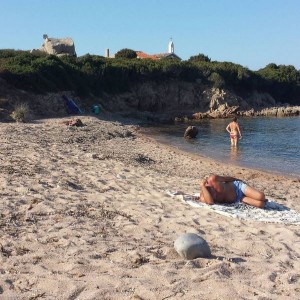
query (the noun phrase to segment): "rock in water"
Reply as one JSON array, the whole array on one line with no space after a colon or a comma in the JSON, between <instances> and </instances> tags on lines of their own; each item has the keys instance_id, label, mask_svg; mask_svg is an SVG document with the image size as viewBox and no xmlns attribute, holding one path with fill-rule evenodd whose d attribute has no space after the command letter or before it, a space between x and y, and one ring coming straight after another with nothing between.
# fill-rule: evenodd
<instances>
[{"instance_id":1,"label":"rock in water","mask_svg":"<svg viewBox=\"0 0 300 300\"><path fill-rule=\"evenodd\" d=\"M188 139L192 138L196 138L196 137L198 133L198 129L194 126L188 126L188 128L186 130L184 134L184 138L188 138Z\"/></svg>"},{"instance_id":2,"label":"rock in water","mask_svg":"<svg viewBox=\"0 0 300 300\"><path fill-rule=\"evenodd\" d=\"M198 257L202 257L206 258L211 257L211 252L208 243L201 237L196 234L192 233L185 233L177 238L174 244L175 249L181 257L190 260Z\"/></svg>"}]
</instances>

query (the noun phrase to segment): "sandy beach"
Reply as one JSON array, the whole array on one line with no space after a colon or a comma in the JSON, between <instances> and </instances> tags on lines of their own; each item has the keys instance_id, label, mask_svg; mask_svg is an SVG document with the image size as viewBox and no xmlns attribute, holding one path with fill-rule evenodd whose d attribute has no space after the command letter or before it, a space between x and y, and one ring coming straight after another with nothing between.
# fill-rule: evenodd
<instances>
[{"instance_id":1,"label":"sandy beach","mask_svg":"<svg viewBox=\"0 0 300 300\"><path fill-rule=\"evenodd\" d=\"M108 118L100 119L90 116L81 116L84 127L72 127L65 124L71 118L61 118L38 120L31 123L0 123L0 148L1 175L0 180L0 299L137 299L151 300L159 299L300 299L300 225L242 220L221 215L207 209L194 208L167 194L167 190L179 190L191 194L199 192L199 179L212 173L237 177L265 192L266 197L300 213L300 203L299 196L300 180L221 163L200 156L188 154L157 143L153 140L140 134L138 127ZM180 257L174 249L174 241L182 234L188 232L199 234L208 242L213 257L187 260Z\"/></svg>"}]
</instances>

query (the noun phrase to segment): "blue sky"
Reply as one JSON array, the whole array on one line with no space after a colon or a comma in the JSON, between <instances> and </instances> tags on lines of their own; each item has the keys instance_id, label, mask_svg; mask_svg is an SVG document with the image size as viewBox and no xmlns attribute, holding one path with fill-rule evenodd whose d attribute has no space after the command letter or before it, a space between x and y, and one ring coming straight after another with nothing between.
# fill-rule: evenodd
<instances>
[{"instance_id":1,"label":"blue sky","mask_svg":"<svg viewBox=\"0 0 300 300\"><path fill-rule=\"evenodd\" d=\"M270 63L292 65L300 70L300 0L122 0L4 0L0 0L0 49L16 49L27 50L40 48L43 42L43 34L56 38L73 37L78 57L85 54L105 55L105 48L110 48L110 53L115 53L124 48L143 51L149 54L167 52L168 43L171 36L175 46L175 53L185 60L194 55L202 53L217 61L228 61L239 64L252 70L257 70L264 67Z\"/></svg>"}]
</instances>

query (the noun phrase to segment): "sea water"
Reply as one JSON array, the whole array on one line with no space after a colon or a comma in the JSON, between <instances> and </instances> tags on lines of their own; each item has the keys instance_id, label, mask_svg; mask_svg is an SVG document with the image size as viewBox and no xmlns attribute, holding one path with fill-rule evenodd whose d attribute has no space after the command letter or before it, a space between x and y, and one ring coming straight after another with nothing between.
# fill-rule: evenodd
<instances>
[{"instance_id":1,"label":"sea water","mask_svg":"<svg viewBox=\"0 0 300 300\"><path fill-rule=\"evenodd\" d=\"M237 148L231 148L229 135L225 129L231 119L223 119L203 120L193 123L182 123L145 129L145 133L151 136L160 142L168 144L182 150L198 154L215 159L222 162L238 165L285 175L294 176L300 179L300 117L271 118L261 117L255 118L239 118L238 122L242 131L242 135ZM186 129L190 125L196 126L198 130L198 134L196 139L188 140L184 139L183 135Z\"/></svg>"}]
</instances>

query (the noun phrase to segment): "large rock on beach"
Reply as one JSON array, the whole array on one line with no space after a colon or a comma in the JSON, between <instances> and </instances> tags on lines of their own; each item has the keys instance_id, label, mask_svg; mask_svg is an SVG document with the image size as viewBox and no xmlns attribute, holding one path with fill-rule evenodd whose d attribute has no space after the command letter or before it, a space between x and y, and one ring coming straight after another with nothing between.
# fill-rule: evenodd
<instances>
[{"instance_id":1,"label":"large rock on beach","mask_svg":"<svg viewBox=\"0 0 300 300\"><path fill-rule=\"evenodd\" d=\"M201 237L196 234L192 233L185 233L177 238L174 244L175 249L180 256L186 259L191 260L200 257L207 258L211 257L211 251L207 242Z\"/></svg>"}]
</instances>

